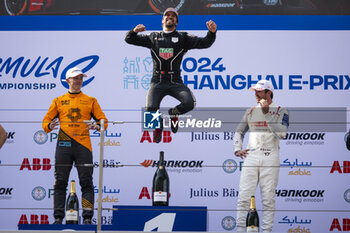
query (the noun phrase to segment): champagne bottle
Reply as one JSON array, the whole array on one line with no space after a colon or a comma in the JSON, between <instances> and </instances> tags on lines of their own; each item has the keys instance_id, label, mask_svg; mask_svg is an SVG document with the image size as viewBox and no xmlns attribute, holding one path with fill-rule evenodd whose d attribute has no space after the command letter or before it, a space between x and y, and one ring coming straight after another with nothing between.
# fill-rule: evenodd
<instances>
[{"instance_id":1,"label":"champagne bottle","mask_svg":"<svg viewBox=\"0 0 350 233\"><path fill-rule=\"evenodd\" d=\"M160 153L160 158L158 163L158 167L154 176L153 181L152 196L153 194L153 206L168 206L169 204L169 178L167 172L165 168L164 156L164 152L162 150Z\"/></svg>"},{"instance_id":2,"label":"champagne bottle","mask_svg":"<svg viewBox=\"0 0 350 233\"><path fill-rule=\"evenodd\" d=\"M71 182L71 186L69 195L67 199L66 208L66 224L78 224L79 212L79 204L75 189L75 182L73 179Z\"/></svg>"},{"instance_id":3,"label":"champagne bottle","mask_svg":"<svg viewBox=\"0 0 350 233\"><path fill-rule=\"evenodd\" d=\"M247 216L246 222L247 232L259 232L259 219L258 214L256 210L255 201L255 196L252 196L251 198L250 209Z\"/></svg>"}]
</instances>

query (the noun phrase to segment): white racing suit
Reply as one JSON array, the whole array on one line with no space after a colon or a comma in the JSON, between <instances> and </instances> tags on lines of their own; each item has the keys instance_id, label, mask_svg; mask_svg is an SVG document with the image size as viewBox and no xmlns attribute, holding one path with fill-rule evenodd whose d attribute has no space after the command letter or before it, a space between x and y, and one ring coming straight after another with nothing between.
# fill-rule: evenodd
<instances>
[{"instance_id":1,"label":"white racing suit","mask_svg":"<svg viewBox=\"0 0 350 233\"><path fill-rule=\"evenodd\" d=\"M247 110L235 133L234 140L234 152L242 150L244 134L250 129L250 134L247 149L249 149L247 156L244 161L240 179L237 213L237 231L246 231L246 219L250 204L250 198L255 194L258 183L260 183L261 194L263 207L263 221L261 229L265 232L271 232L274 220L275 200L275 192L278 181L280 161L279 156L279 140L285 137L289 123L289 113L287 109L277 106L272 103L269 107L269 112L264 115L259 105Z\"/></svg>"}]
</instances>

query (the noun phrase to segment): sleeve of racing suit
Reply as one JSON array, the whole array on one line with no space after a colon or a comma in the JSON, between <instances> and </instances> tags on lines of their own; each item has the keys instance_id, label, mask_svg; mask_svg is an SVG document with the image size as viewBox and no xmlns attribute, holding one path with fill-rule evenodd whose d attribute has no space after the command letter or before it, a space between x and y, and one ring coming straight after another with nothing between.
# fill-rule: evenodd
<instances>
[{"instance_id":1,"label":"sleeve of racing suit","mask_svg":"<svg viewBox=\"0 0 350 233\"><path fill-rule=\"evenodd\" d=\"M185 33L186 42L185 45L187 50L190 49L197 49L208 48L215 42L216 36L216 32L214 32L208 31L206 36L204 37L199 37L190 35L187 33Z\"/></svg>"},{"instance_id":2,"label":"sleeve of racing suit","mask_svg":"<svg viewBox=\"0 0 350 233\"><path fill-rule=\"evenodd\" d=\"M265 114L265 119L267 123L269 128L274 135L279 139L283 139L286 136L289 125L289 111L285 108L281 108L279 111L277 110L279 114L268 114L270 113Z\"/></svg>"},{"instance_id":3,"label":"sleeve of racing suit","mask_svg":"<svg viewBox=\"0 0 350 233\"><path fill-rule=\"evenodd\" d=\"M126 34L125 41L129 44L131 44L144 47L151 48L152 46L152 42L150 38L150 36L143 34L138 35L138 33L137 33L132 30L131 30Z\"/></svg>"},{"instance_id":4,"label":"sleeve of racing suit","mask_svg":"<svg viewBox=\"0 0 350 233\"><path fill-rule=\"evenodd\" d=\"M104 119L105 120L104 127L106 130L108 126L108 121L105 115L97 101L97 99L93 98L94 100L92 108L92 118L96 121L99 126L100 124L100 120Z\"/></svg>"},{"instance_id":5,"label":"sleeve of racing suit","mask_svg":"<svg viewBox=\"0 0 350 233\"><path fill-rule=\"evenodd\" d=\"M244 115L241 121L237 127L236 132L235 131L233 142L234 140L234 152L241 150L242 150L244 136L246 132L247 132L249 128L248 121L248 115L250 111L251 110L247 110Z\"/></svg>"},{"instance_id":6,"label":"sleeve of racing suit","mask_svg":"<svg viewBox=\"0 0 350 233\"><path fill-rule=\"evenodd\" d=\"M42 122L42 126L45 132L48 133L52 131L53 130L49 128L49 125L54 118L58 117L58 111L56 102L57 98L55 98L52 103Z\"/></svg>"}]
</instances>

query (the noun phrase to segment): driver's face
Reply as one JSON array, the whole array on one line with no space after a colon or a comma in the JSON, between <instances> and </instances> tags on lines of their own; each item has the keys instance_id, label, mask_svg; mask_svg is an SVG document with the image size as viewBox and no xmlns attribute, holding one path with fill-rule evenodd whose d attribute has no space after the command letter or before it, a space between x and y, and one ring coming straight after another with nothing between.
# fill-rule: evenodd
<instances>
[{"instance_id":1,"label":"driver's face","mask_svg":"<svg viewBox=\"0 0 350 233\"><path fill-rule=\"evenodd\" d=\"M175 12L170 11L168 12L164 15L162 20L162 24L168 27L171 26L169 27L177 26L178 21L177 20L177 16Z\"/></svg>"},{"instance_id":2,"label":"driver's face","mask_svg":"<svg viewBox=\"0 0 350 233\"><path fill-rule=\"evenodd\" d=\"M265 90L263 90L259 91L255 90L255 96L258 103L260 103L258 102L262 99L266 99L267 92L266 94Z\"/></svg>"}]
</instances>

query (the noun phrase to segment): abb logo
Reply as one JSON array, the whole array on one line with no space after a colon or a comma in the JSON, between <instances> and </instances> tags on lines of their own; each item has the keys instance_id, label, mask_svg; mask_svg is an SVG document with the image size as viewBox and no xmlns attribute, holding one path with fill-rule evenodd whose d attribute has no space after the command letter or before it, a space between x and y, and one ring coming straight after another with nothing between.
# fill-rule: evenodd
<instances>
[{"instance_id":1,"label":"abb logo","mask_svg":"<svg viewBox=\"0 0 350 233\"><path fill-rule=\"evenodd\" d=\"M143 199L145 197L147 199L151 199L151 197L147 187L142 187L142 190L141 191L138 199ZM169 198L171 197L171 193L169 193Z\"/></svg>"},{"instance_id":2,"label":"abb logo","mask_svg":"<svg viewBox=\"0 0 350 233\"><path fill-rule=\"evenodd\" d=\"M138 199L141 199L145 197L148 199L151 199L149 192L147 187L143 187L140 194Z\"/></svg>"},{"instance_id":3,"label":"abb logo","mask_svg":"<svg viewBox=\"0 0 350 233\"><path fill-rule=\"evenodd\" d=\"M39 222L39 217L38 215L32 214L30 216L30 223L29 223L26 215L24 214L22 214L18 223L18 225L21 224L49 224L48 217L48 215L40 215L40 220Z\"/></svg>"},{"instance_id":4,"label":"abb logo","mask_svg":"<svg viewBox=\"0 0 350 233\"><path fill-rule=\"evenodd\" d=\"M153 131L153 136L151 139L150 135L148 131L144 131L142 135L142 137L140 141L140 143L144 143L142 142L147 141L150 143L155 143L154 139L155 133L155 131ZM163 131L162 140L163 138L163 143L170 143L172 141L171 132L169 131ZM153 141L152 139L153 137Z\"/></svg>"},{"instance_id":5,"label":"abb logo","mask_svg":"<svg viewBox=\"0 0 350 233\"><path fill-rule=\"evenodd\" d=\"M334 173L336 171L340 173L350 173L350 161L343 161L343 165L342 167L340 166L339 161L334 161L333 165L331 169L330 173ZM343 166L343 170L342 169Z\"/></svg>"},{"instance_id":6,"label":"abb logo","mask_svg":"<svg viewBox=\"0 0 350 233\"><path fill-rule=\"evenodd\" d=\"M40 170L47 171L51 169L50 159L48 158L43 158L42 161L42 165L41 163L41 159L39 158L34 158L32 159L32 163L31 165L28 158L24 158L20 168L20 170L26 169L35 171Z\"/></svg>"},{"instance_id":7,"label":"abb logo","mask_svg":"<svg viewBox=\"0 0 350 233\"><path fill-rule=\"evenodd\" d=\"M336 218L333 219L329 232L330 231L334 231L332 230L337 229L339 231L350 231L350 219L347 218L343 219L342 223L342 227L343 227L342 229L338 219Z\"/></svg>"}]
</instances>

